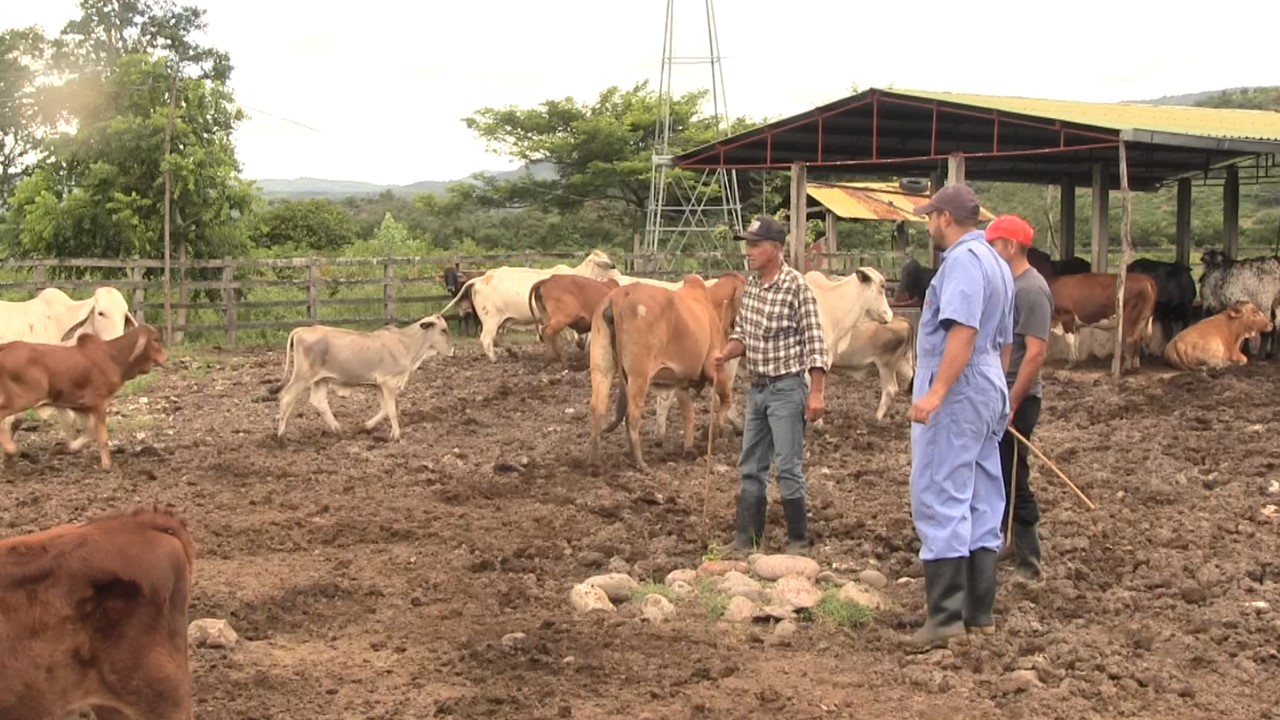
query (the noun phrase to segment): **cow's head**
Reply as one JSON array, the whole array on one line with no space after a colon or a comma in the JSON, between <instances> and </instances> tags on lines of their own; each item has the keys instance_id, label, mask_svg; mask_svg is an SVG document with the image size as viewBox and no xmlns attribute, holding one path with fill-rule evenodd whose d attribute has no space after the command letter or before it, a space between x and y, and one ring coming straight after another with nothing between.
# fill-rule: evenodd
<instances>
[{"instance_id":1,"label":"cow's head","mask_svg":"<svg viewBox=\"0 0 1280 720\"><path fill-rule=\"evenodd\" d=\"M1217 249L1211 249L1206 251L1202 255L1201 260L1205 270L1224 267L1229 264L1230 259L1224 251Z\"/></svg>"},{"instance_id":2,"label":"cow's head","mask_svg":"<svg viewBox=\"0 0 1280 720\"><path fill-rule=\"evenodd\" d=\"M921 265L912 257L905 263L900 272L900 278L894 298L894 302L903 304L915 301L922 301L935 271Z\"/></svg>"},{"instance_id":3,"label":"cow's head","mask_svg":"<svg viewBox=\"0 0 1280 720\"><path fill-rule=\"evenodd\" d=\"M1257 337L1260 333L1272 331L1274 327L1269 317L1263 314L1261 310L1249 301L1237 301L1224 311L1229 320L1241 323L1245 331L1244 338L1250 338Z\"/></svg>"},{"instance_id":4,"label":"cow's head","mask_svg":"<svg viewBox=\"0 0 1280 720\"><path fill-rule=\"evenodd\" d=\"M865 266L857 269L855 275L865 296L864 312L866 319L879 323L887 323L893 319L893 315L885 289L885 279L881 273L874 268ZM861 322L860 318L854 322Z\"/></svg>"},{"instance_id":5,"label":"cow's head","mask_svg":"<svg viewBox=\"0 0 1280 720\"><path fill-rule=\"evenodd\" d=\"M579 266L582 273L590 277L599 278L615 278L620 276L615 264L604 250L593 249Z\"/></svg>"},{"instance_id":6,"label":"cow's head","mask_svg":"<svg viewBox=\"0 0 1280 720\"><path fill-rule=\"evenodd\" d=\"M440 355L447 357L455 356L456 349L449 340L447 322L441 315L431 315L423 318L415 323L418 330L423 333L425 356Z\"/></svg>"},{"instance_id":7,"label":"cow's head","mask_svg":"<svg viewBox=\"0 0 1280 720\"><path fill-rule=\"evenodd\" d=\"M734 272L729 272L717 279L715 283L708 288L708 292L719 314L723 338L727 339L731 331L741 306L741 302L745 291L746 279L744 275Z\"/></svg>"},{"instance_id":8,"label":"cow's head","mask_svg":"<svg viewBox=\"0 0 1280 720\"><path fill-rule=\"evenodd\" d=\"M95 290L92 298L87 302L81 316L63 333L62 340L66 342L82 334L92 334L104 340L109 340L119 337L130 328L138 326L136 319L129 313L128 305L120 291L113 287L100 287Z\"/></svg>"}]
</instances>

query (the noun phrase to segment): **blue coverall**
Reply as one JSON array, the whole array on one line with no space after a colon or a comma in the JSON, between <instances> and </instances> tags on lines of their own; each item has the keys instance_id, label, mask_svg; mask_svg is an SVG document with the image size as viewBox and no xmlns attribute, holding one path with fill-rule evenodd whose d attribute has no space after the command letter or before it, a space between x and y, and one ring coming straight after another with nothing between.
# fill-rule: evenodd
<instances>
[{"instance_id":1,"label":"blue coverall","mask_svg":"<svg viewBox=\"0 0 1280 720\"><path fill-rule=\"evenodd\" d=\"M1001 360L1001 347L1012 342L1014 286L1011 271L978 230L966 234L942 254L941 264L926 293L917 334L917 368L913 391L913 402L926 395L942 360L947 331L954 321L978 329L972 356L927 424L912 423L912 464L910 487L912 517L922 544L919 557L925 561L967 556L976 549L1000 550L1001 540L1000 522L1005 501L999 446L1009 415L1009 395Z\"/></svg>"}]
</instances>

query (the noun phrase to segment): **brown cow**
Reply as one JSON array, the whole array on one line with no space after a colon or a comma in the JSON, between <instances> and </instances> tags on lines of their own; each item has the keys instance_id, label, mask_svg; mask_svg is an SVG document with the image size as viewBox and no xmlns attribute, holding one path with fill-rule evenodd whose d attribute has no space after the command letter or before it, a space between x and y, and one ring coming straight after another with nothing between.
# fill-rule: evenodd
<instances>
[{"instance_id":1,"label":"brown cow","mask_svg":"<svg viewBox=\"0 0 1280 720\"><path fill-rule=\"evenodd\" d=\"M538 333L549 350L546 366L557 360L568 370L568 362L558 342L561 331L566 328L572 329L581 336L590 332L593 313L609 293L621 285L613 278L594 278L573 274L552 275L534 283L530 290L529 299L530 314L538 324Z\"/></svg>"},{"instance_id":2,"label":"brown cow","mask_svg":"<svg viewBox=\"0 0 1280 720\"><path fill-rule=\"evenodd\" d=\"M0 540L0 717L6 720L58 718L90 707L100 719L146 718L160 720L188 720L193 717L189 666L187 617L195 556L193 541L181 517L163 508L139 508L131 512L110 514L83 524L63 525L44 531Z\"/></svg>"},{"instance_id":3,"label":"brown cow","mask_svg":"<svg viewBox=\"0 0 1280 720\"><path fill-rule=\"evenodd\" d=\"M1248 361L1240 349L1243 341L1273 330L1273 324L1265 314L1249 301L1238 301L1225 310L1214 315L1179 332L1164 348L1164 357L1169 364L1179 370L1219 369L1231 364L1245 365Z\"/></svg>"},{"instance_id":4,"label":"brown cow","mask_svg":"<svg viewBox=\"0 0 1280 720\"><path fill-rule=\"evenodd\" d=\"M1069 349L1068 367L1073 366L1077 359L1075 330L1079 326L1090 326L1113 330L1116 313L1116 274L1092 273L1055 276L1048 279L1054 302L1053 324L1062 326ZM1139 352L1144 338L1150 334L1157 292L1154 281L1146 274L1125 273L1122 369L1137 369L1139 362Z\"/></svg>"},{"instance_id":5,"label":"brown cow","mask_svg":"<svg viewBox=\"0 0 1280 720\"><path fill-rule=\"evenodd\" d=\"M650 385L675 389L685 426L684 449L686 456L697 454L694 448L694 409L690 391L711 382L719 402L711 425L717 430L723 427L731 399L731 386L726 372L715 367L712 356L723 347L737 313L745 283L743 275L730 272L709 288L700 276L685 275L682 285L675 291L643 283L634 283L615 289L595 311L590 336L591 397L590 456L593 466L599 464L599 440L615 373L620 381L618 416L625 414L632 458L637 469L647 470L640 448L640 420ZM618 426L617 418L609 429Z\"/></svg>"},{"instance_id":6,"label":"brown cow","mask_svg":"<svg viewBox=\"0 0 1280 720\"><path fill-rule=\"evenodd\" d=\"M109 469L111 465L106 423L106 415L110 402L123 383L152 369L153 364L164 364L166 356L157 331L152 325L137 325L115 339L105 341L93 335L81 335L74 346L58 346L18 341L0 344L0 419L37 406L45 405L72 410L86 416L86 430L92 429L99 447L102 469ZM17 447L6 423L0 423L0 444L9 460L17 454ZM73 441L72 450L80 449Z\"/></svg>"}]
</instances>

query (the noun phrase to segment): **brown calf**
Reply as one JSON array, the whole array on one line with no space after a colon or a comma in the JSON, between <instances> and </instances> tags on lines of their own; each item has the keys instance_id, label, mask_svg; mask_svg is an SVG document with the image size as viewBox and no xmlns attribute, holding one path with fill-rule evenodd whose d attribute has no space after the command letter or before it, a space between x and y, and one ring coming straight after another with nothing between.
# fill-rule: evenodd
<instances>
[{"instance_id":1,"label":"brown calf","mask_svg":"<svg viewBox=\"0 0 1280 720\"><path fill-rule=\"evenodd\" d=\"M161 508L140 508L128 513L114 513L83 524L64 525L40 532L0 540L0 718L30 720L61 717L85 708L92 708L98 718L153 718L157 720L188 720L193 717L188 652L187 617L195 554L193 541L181 518Z\"/></svg>"},{"instance_id":2,"label":"brown calf","mask_svg":"<svg viewBox=\"0 0 1280 720\"><path fill-rule=\"evenodd\" d=\"M1176 369L1183 370L1218 369L1231 364L1245 365L1248 361L1240 349L1243 341L1273 330L1273 324L1265 314L1249 301L1238 301L1226 309L1179 332L1166 346L1163 354L1167 362Z\"/></svg>"},{"instance_id":3,"label":"brown calf","mask_svg":"<svg viewBox=\"0 0 1280 720\"><path fill-rule=\"evenodd\" d=\"M98 444L103 469L109 469L111 464L105 416L110 402L123 383L139 375L150 372L154 364L163 364L167 358L157 330L151 325L140 325L107 342L93 335L81 335L75 346L56 346L19 341L0 344L0 417L7 417L40 405L47 405L76 411L86 417L87 430L92 429ZM17 447L5 423L0 423L0 444L9 460L17 453Z\"/></svg>"},{"instance_id":4,"label":"brown calf","mask_svg":"<svg viewBox=\"0 0 1280 720\"><path fill-rule=\"evenodd\" d=\"M568 362L558 342L559 335L566 327L582 335L590 332L593 314L611 291L619 287L619 283L613 278L600 279L574 274L557 274L535 282L529 291L529 312L538 325L539 335L548 348L547 366L558 359L567 370Z\"/></svg>"},{"instance_id":5,"label":"brown calf","mask_svg":"<svg viewBox=\"0 0 1280 720\"><path fill-rule=\"evenodd\" d=\"M1056 276L1048 279L1054 302L1053 324L1062 326L1069 349L1069 367L1075 364L1077 358L1075 333L1077 326L1094 326L1102 328L1115 327L1117 274L1082 273ZM1157 294L1155 283L1147 274L1127 273L1125 277L1122 360L1122 369L1137 368L1143 338L1150 333Z\"/></svg>"},{"instance_id":6,"label":"brown calf","mask_svg":"<svg viewBox=\"0 0 1280 720\"><path fill-rule=\"evenodd\" d=\"M723 348L737 313L745 283L743 275L730 272L709 288L698 275L686 275L677 291L641 283L628 284L612 291L594 313L590 341L591 400L590 457L593 466L599 463L599 440L615 374L620 381L619 414L625 413L630 447L636 468L646 470L640 447L640 421L650 385L675 389L685 425L684 449L686 456L694 454L694 409L689 389L711 382L719 401L712 424L715 429L723 427L731 399L731 387L725 370L714 367L713 356Z\"/></svg>"}]
</instances>

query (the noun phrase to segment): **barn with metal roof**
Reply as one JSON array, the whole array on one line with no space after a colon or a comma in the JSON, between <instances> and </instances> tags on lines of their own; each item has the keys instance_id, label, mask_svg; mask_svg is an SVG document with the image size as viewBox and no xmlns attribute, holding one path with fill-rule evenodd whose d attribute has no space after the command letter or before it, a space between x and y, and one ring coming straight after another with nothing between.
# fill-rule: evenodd
<instances>
[{"instance_id":1,"label":"barn with metal roof","mask_svg":"<svg viewBox=\"0 0 1280 720\"><path fill-rule=\"evenodd\" d=\"M1234 258L1238 244L1239 183L1280 182L1280 112L1120 103L1109 104L894 89L872 88L847 98L731 136L670 158L676 167L791 170L793 238L806 214L807 178L836 179L851 176L929 176L935 189L943 181L977 180L1061 185L1062 256L1075 255L1075 188L1088 186L1093 188L1093 270L1106 272L1108 237L1107 216L1109 191L1121 188L1120 147L1125 150L1128 186L1137 192L1177 184L1177 259L1189 263L1191 186L1195 182L1224 187L1224 250ZM804 262L798 247L793 249L795 264Z\"/></svg>"}]
</instances>

